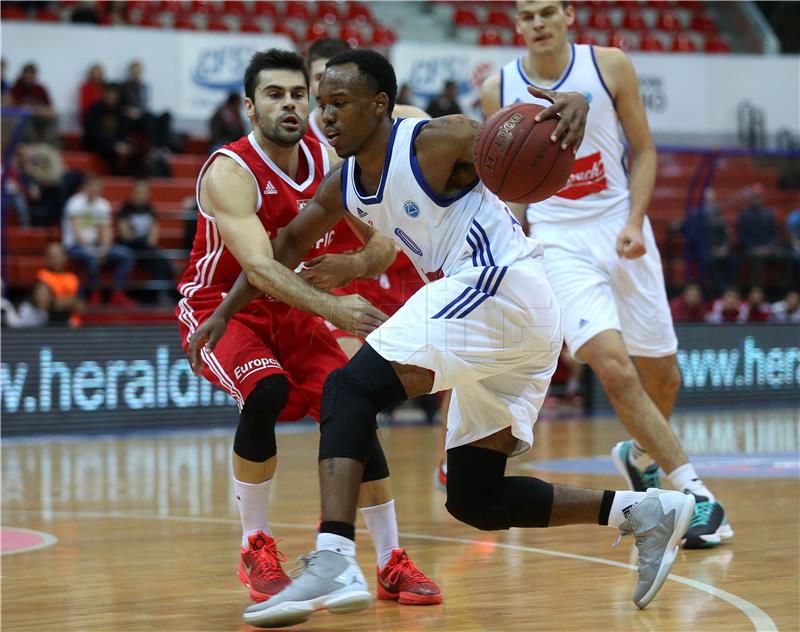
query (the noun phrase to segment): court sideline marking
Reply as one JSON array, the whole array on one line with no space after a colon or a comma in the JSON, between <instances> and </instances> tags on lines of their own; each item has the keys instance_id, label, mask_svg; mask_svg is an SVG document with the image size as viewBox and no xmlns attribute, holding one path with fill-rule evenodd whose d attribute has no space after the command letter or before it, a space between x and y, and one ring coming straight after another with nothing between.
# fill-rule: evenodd
<instances>
[{"instance_id":1,"label":"court sideline marking","mask_svg":"<svg viewBox=\"0 0 800 632\"><path fill-rule=\"evenodd\" d=\"M778 632L776 625L769 615L752 603L736 595L703 582L670 573L667 579L707 593L732 605L748 617L757 632ZM188 522L212 524L240 525L238 520L223 518L128 513L122 512L86 512L52 511L49 515L75 518L126 519L153 520L171 522ZM637 567L631 564L596 557L506 543L492 542L493 546L510 550L538 554L612 566L628 570L637 571ZM407 538L472 545L485 543L481 541L465 538L419 534L400 531L399 536ZM272 521L271 524L281 528L303 530L313 530L314 526ZM41 514L41 510L5 510L5 514ZM367 534L367 529L356 529L360 533Z\"/></svg>"}]
</instances>

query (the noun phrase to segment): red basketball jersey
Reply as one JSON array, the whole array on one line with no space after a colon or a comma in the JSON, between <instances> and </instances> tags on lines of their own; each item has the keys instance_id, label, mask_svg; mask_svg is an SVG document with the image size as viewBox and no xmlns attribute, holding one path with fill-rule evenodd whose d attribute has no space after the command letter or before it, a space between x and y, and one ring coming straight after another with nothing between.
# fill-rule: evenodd
<instances>
[{"instance_id":1,"label":"red basketball jersey","mask_svg":"<svg viewBox=\"0 0 800 632\"><path fill-rule=\"evenodd\" d=\"M206 214L202 208L199 195L202 178L211 163L221 154L231 158L250 173L258 193L258 202L255 211L271 239L298 214L315 193L329 167L328 153L318 141L307 136L299 142L300 157L296 182L282 171L255 141L254 133L250 134L219 149L211 155L202 168L197 180L196 191L199 212L198 223L188 266L178 286L179 293L193 302L221 301L224 293L229 291L243 269L223 242L213 217ZM320 239L308 254L308 258L319 256L328 251L334 230Z\"/></svg>"}]
</instances>

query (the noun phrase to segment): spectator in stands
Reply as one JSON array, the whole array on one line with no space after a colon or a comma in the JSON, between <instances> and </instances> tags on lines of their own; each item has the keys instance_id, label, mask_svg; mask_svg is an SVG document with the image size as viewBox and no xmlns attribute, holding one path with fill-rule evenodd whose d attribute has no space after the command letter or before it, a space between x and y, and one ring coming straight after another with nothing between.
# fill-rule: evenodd
<instances>
[{"instance_id":1,"label":"spectator in stands","mask_svg":"<svg viewBox=\"0 0 800 632\"><path fill-rule=\"evenodd\" d=\"M123 204L118 214L117 227L118 241L136 254L138 260L143 263L154 280L162 281L164 287L158 291L159 302L163 304L173 303L172 297L166 288L172 288L174 273L171 266L158 247L159 231L157 217L150 200L150 183L145 179L138 179L134 183L130 199Z\"/></svg>"},{"instance_id":2,"label":"spectator in stands","mask_svg":"<svg viewBox=\"0 0 800 632\"><path fill-rule=\"evenodd\" d=\"M31 120L26 133L26 138L30 141L37 141L55 144L57 140L57 120L48 91L37 79L37 68L35 64L27 63L23 67L19 77L10 91L12 105L27 109L31 112Z\"/></svg>"},{"instance_id":3,"label":"spectator in stands","mask_svg":"<svg viewBox=\"0 0 800 632\"><path fill-rule=\"evenodd\" d=\"M226 99L215 111L209 122L210 152L214 151L221 146L237 140L248 133L242 117L242 99L240 94L236 92L230 92Z\"/></svg>"},{"instance_id":4,"label":"spectator in stands","mask_svg":"<svg viewBox=\"0 0 800 632\"><path fill-rule=\"evenodd\" d=\"M120 102L120 92L117 85L109 83L104 86L103 99L88 110L84 119L84 143L87 149L101 156L114 175L143 175L143 160L141 148L134 142L131 127Z\"/></svg>"},{"instance_id":5,"label":"spectator in stands","mask_svg":"<svg viewBox=\"0 0 800 632\"><path fill-rule=\"evenodd\" d=\"M32 287L29 297L16 308L7 299L3 299L2 310L3 310L2 321L4 326L13 328L40 327L48 324L52 300L52 296L48 287L42 283L38 282Z\"/></svg>"},{"instance_id":6,"label":"spectator in stands","mask_svg":"<svg viewBox=\"0 0 800 632\"><path fill-rule=\"evenodd\" d=\"M136 60L130 63L128 69L128 76L121 86L121 99L124 113L131 122L134 130L143 134L147 139L153 149L158 153L169 153L171 116L167 111L157 115L150 111L150 90L148 85L143 82L144 67L140 61Z\"/></svg>"},{"instance_id":7,"label":"spectator in stands","mask_svg":"<svg viewBox=\"0 0 800 632\"><path fill-rule=\"evenodd\" d=\"M741 211L737 223L737 230L739 242L750 277L750 285L764 287L764 270L767 260L779 258L777 225L773 211L763 205L763 189L762 185L755 185L750 195L750 204Z\"/></svg>"},{"instance_id":8,"label":"spectator in stands","mask_svg":"<svg viewBox=\"0 0 800 632\"><path fill-rule=\"evenodd\" d=\"M775 303L771 307L771 320L778 322L800 323L800 293L796 290L792 290L788 292L783 300Z\"/></svg>"},{"instance_id":9,"label":"spectator in stands","mask_svg":"<svg viewBox=\"0 0 800 632\"><path fill-rule=\"evenodd\" d=\"M185 249L189 251L193 248L199 212L196 197L193 195L184 197L181 205L183 213L184 223L184 235L183 244Z\"/></svg>"},{"instance_id":10,"label":"spectator in stands","mask_svg":"<svg viewBox=\"0 0 800 632\"><path fill-rule=\"evenodd\" d=\"M70 259L78 262L85 270L86 278L83 288L88 295L90 305L97 305L101 303L100 284L100 270L102 265L108 261L115 269L113 289L110 299L111 304L129 307L136 304L125 295L123 290L135 264L135 256L128 247L113 243L113 232L111 218L112 209L110 204L102 195L102 180L94 175L88 177L82 190L71 197L66 203L62 231L63 244Z\"/></svg>"},{"instance_id":11,"label":"spectator in stands","mask_svg":"<svg viewBox=\"0 0 800 632\"><path fill-rule=\"evenodd\" d=\"M6 78L6 58L0 58L0 79L1 101L0 105L5 106L10 105L10 86Z\"/></svg>"},{"instance_id":12,"label":"spectator in stands","mask_svg":"<svg viewBox=\"0 0 800 632\"><path fill-rule=\"evenodd\" d=\"M455 81L449 80L444 83L443 93L430 101L425 109L432 118L463 113L456 99L457 95L457 87Z\"/></svg>"},{"instance_id":13,"label":"spectator in stands","mask_svg":"<svg viewBox=\"0 0 800 632\"><path fill-rule=\"evenodd\" d=\"M713 188L709 187L704 192L704 203L702 209L705 242L702 256L704 267L708 272L711 280L713 290L716 294L735 281L736 271L736 261L731 249L730 228L723 217Z\"/></svg>"},{"instance_id":14,"label":"spectator in stands","mask_svg":"<svg viewBox=\"0 0 800 632\"><path fill-rule=\"evenodd\" d=\"M706 307L703 300L702 291L700 284L695 282L690 282L685 285L680 295L673 298L670 302L670 306L672 317L675 322L704 322L706 313Z\"/></svg>"},{"instance_id":15,"label":"spectator in stands","mask_svg":"<svg viewBox=\"0 0 800 632\"><path fill-rule=\"evenodd\" d=\"M713 302L712 307L706 315L705 320L711 323L738 323L743 322L744 318L742 307L741 297L738 290L734 288L728 288L723 293L721 297Z\"/></svg>"},{"instance_id":16,"label":"spectator in stands","mask_svg":"<svg viewBox=\"0 0 800 632\"><path fill-rule=\"evenodd\" d=\"M766 302L763 289L759 287L755 286L750 289L746 300L742 304L741 310L742 322L765 322L770 319L771 309L770 304Z\"/></svg>"},{"instance_id":17,"label":"spectator in stands","mask_svg":"<svg viewBox=\"0 0 800 632\"><path fill-rule=\"evenodd\" d=\"M70 18L70 22L74 23L93 24L100 24L100 14L97 5L99 3L92 1L82 0L77 3L72 12Z\"/></svg>"},{"instance_id":18,"label":"spectator in stands","mask_svg":"<svg viewBox=\"0 0 800 632\"><path fill-rule=\"evenodd\" d=\"M788 216L785 225L789 262L789 278L788 287L792 288L800 285L800 208L793 210Z\"/></svg>"},{"instance_id":19,"label":"spectator in stands","mask_svg":"<svg viewBox=\"0 0 800 632\"><path fill-rule=\"evenodd\" d=\"M64 189L63 184L65 173L65 167L60 152L52 146L43 143L20 144L18 148L20 174L26 197L31 223L35 226L48 226L57 225L61 218L64 200Z\"/></svg>"},{"instance_id":20,"label":"spectator in stands","mask_svg":"<svg viewBox=\"0 0 800 632\"><path fill-rule=\"evenodd\" d=\"M77 275L66 270L67 260L67 254L62 244L55 242L50 242L46 248L46 266L37 271L37 281L48 287L52 296L52 301L50 309L50 322L67 322L73 326L80 325L80 315L84 310L83 302L80 298L80 282Z\"/></svg>"},{"instance_id":21,"label":"spectator in stands","mask_svg":"<svg viewBox=\"0 0 800 632\"><path fill-rule=\"evenodd\" d=\"M88 71L86 81L80 86L79 95L79 111L81 119L83 121L90 108L102 100L105 81L103 67L99 64L93 64Z\"/></svg>"},{"instance_id":22,"label":"spectator in stands","mask_svg":"<svg viewBox=\"0 0 800 632\"><path fill-rule=\"evenodd\" d=\"M400 87L396 99L396 104L401 105L414 105L413 100L413 94L410 85L407 83L403 83Z\"/></svg>"},{"instance_id":23,"label":"spectator in stands","mask_svg":"<svg viewBox=\"0 0 800 632\"><path fill-rule=\"evenodd\" d=\"M2 179L2 198L6 208L13 209L18 222L22 226L30 226L31 222L30 213L26 192L25 182L21 167L21 162L19 151L15 151L12 155L7 165L2 165L6 175Z\"/></svg>"}]
</instances>

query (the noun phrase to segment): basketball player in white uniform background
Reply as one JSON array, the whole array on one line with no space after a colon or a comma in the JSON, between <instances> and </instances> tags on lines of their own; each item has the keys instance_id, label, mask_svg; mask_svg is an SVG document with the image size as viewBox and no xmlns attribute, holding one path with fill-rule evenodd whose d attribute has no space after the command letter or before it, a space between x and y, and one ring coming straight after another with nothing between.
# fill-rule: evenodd
<instances>
[{"instance_id":1,"label":"basketball player in white uniform background","mask_svg":"<svg viewBox=\"0 0 800 632\"><path fill-rule=\"evenodd\" d=\"M583 93L590 105L584 137L569 182L553 197L528 207L509 205L533 236L544 246L546 274L561 308L564 337L572 355L589 364L602 383L619 418L635 439L616 444L612 453L615 464L632 488L640 490L659 485L658 467L663 468L676 488L697 497L696 513L684 545L687 549L713 546L733 535L721 505L697 476L669 423L681 381L676 359L677 344L667 300L659 254L646 213L655 182L657 158L633 66L623 52L617 48L569 45L567 30L576 17L572 5L556 1L517 0L516 29L525 38L528 55L511 61L483 84L480 95L487 118L502 107L518 102L545 102L530 95L528 86ZM620 124L632 153L629 177L622 164L626 149L618 130Z\"/></svg>"},{"instance_id":2,"label":"basketball player in white uniform background","mask_svg":"<svg viewBox=\"0 0 800 632\"><path fill-rule=\"evenodd\" d=\"M392 238L429 282L373 332L345 368L334 370L326 380L321 414L319 468L322 508L316 547L291 585L262 605L245 610L245 623L268 628L304 622L314 611L353 612L367 607L372 600L355 556L355 513L363 465L376 440L376 415L384 406L425 393L453 388L448 421L447 509L459 520L483 530L593 523L619 527L623 533L635 535L639 553L639 579L633 599L643 609L663 584L694 510L695 498L674 491L618 492L572 488L529 477L505 476L506 460L531 448L534 424L561 347L560 313L542 269L540 244L524 235L506 207L476 178L473 149L479 123L462 116L391 120L397 87L393 68L384 57L367 50L342 52L328 62L320 88L325 133L338 155L347 159L331 171L302 212L276 238L273 249L281 263L294 268L308 248L347 213ZM556 132L568 146L579 141L587 106L580 94L552 94L556 101L548 116L561 109L563 115ZM225 301L238 304L237 294L251 291L248 280L264 292L268 284L255 275L239 279Z\"/></svg>"}]
</instances>

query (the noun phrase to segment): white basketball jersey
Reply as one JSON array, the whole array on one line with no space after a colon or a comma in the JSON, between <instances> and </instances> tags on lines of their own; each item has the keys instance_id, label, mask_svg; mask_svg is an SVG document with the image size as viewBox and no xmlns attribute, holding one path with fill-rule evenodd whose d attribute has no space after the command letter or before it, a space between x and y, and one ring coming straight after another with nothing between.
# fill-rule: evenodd
<instances>
[{"instance_id":1,"label":"white basketball jersey","mask_svg":"<svg viewBox=\"0 0 800 632\"><path fill-rule=\"evenodd\" d=\"M448 276L468 266L507 266L520 259L541 255L542 250L538 242L526 237L506 206L478 180L457 194L444 199L433 191L425 180L418 163L414 146L416 136L429 119L396 119L393 124L382 175L376 194L369 196L363 194L359 185L359 168L353 156L346 160L341 171L342 200L348 212L385 235L392 237L427 281Z\"/></svg>"},{"instance_id":2,"label":"white basketball jersey","mask_svg":"<svg viewBox=\"0 0 800 632\"><path fill-rule=\"evenodd\" d=\"M627 176L623 164L625 149L620 135L614 101L600 74L592 46L572 44L570 61L561 77L551 86L537 86L525 75L522 58L515 59L501 68L500 81L501 106L522 102L538 103L542 105L550 105L546 101L533 97L527 90L528 85L552 90L580 92L585 96L590 106L583 140L576 157L571 176L565 186L548 200L528 206L527 216L529 223L557 222L579 220L605 215L630 212L629 195Z\"/></svg>"}]
</instances>

